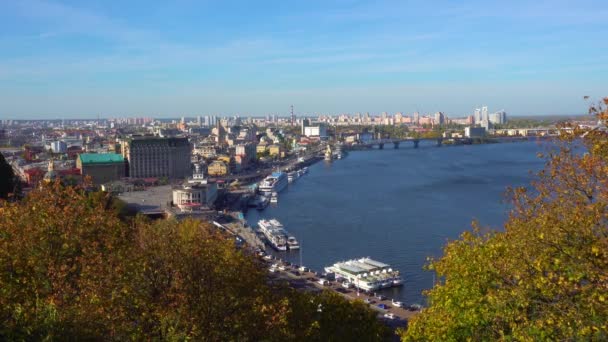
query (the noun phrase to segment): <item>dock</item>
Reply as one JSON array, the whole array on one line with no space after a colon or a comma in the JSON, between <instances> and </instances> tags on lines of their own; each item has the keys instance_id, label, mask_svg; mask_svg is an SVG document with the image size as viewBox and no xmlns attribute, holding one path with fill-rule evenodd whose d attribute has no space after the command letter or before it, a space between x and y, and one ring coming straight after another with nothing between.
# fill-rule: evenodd
<instances>
[{"instance_id":1,"label":"dock","mask_svg":"<svg viewBox=\"0 0 608 342\"><path fill-rule=\"evenodd\" d=\"M284 270L277 269L274 273L270 273L271 281L287 281L291 287L305 291L311 291L313 292L327 290L332 291L341 295L348 300L354 301L359 300L363 302L368 301L368 306L378 313L378 318L390 327L395 328L406 326L409 320L420 312L420 308L406 305L403 307L397 307L393 306L391 298L380 299L372 294L367 293L353 289L347 289L342 287L341 283L334 281L330 282L325 285L318 283L319 275L313 271L302 272L297 269L297 265L292 265L281 260L262 258L269 268L274 264L284 267ZM388 318L383 315L390 313L394 315L393 319ZM379 307L380 304L386 305L386 309Z\"/></svg>"},{"instance_id":2,"label":"dock","mask_svg":"<svg viewBox=\"0 0 608 342\"><path fill-rule=\"evenodd\" d=\"M252 227L246 226L245 222L241 220L235 220L225 223L219 223L214 221L213 224L218 227L223 229L236 236L243 240L246 244L254 250L265 251L265 246L264 242L260 239Z\"/></svg>"}]
</instances>

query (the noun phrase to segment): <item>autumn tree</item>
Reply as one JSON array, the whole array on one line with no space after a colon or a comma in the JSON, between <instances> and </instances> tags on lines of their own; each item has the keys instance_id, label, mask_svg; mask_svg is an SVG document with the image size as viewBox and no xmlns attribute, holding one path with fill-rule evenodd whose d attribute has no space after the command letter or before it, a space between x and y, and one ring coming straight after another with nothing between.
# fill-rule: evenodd
<instances>
[{"instance_id":1,"label":"autumn tree","mask_svg":"<svg viewBox=\"0 0 608 342\"><path fill-rule=\"evenodd\" d=\"M387 332L370 309L360 303L351 303L335 294L323 293L319 295L297 292L282 285L273 285L268 282L268 274L260 259L245 250L236 248L234 238L220 231L210 224L195 220L151 222L145 218L126 216L119 203L106 193L86 191L82 188L65 186L57 182L42 185L18 202L0 202L0 340L141 340L280 341L289 340L312 341L336 341L348 336L370 341L382 340Z\"/></svg>"},{"instance_id":2,"label":"autumn tree","mask_svg":"<svg viewBox=\"0 0 608 342\"><path fill-rule=\"evenodd\" d=\"M530 188L512 189L513 209L502 231L492 231L475 226L472 232L464 232L459 240L448 243L441 258L430 262L428 268L438 274L440 281L428 292L429 306L410 322L408 330L400 332L404 341L455 340L608 340L608 195L608 135L603 127L590 130L574 127L570 134L564 130L552 149L545 156L548 161ZM591 107L591 111L601 123L608 119L608 97L598 106Z\"/></svg>"}]
</instances>

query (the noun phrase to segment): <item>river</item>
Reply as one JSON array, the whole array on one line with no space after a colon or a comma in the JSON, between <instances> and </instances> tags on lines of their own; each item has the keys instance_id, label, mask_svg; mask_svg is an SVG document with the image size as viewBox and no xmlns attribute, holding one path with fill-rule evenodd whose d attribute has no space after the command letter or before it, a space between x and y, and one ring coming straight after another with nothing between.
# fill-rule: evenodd
<instances>
[{"instance_id":1,"label":"river","mask_svg":"<svg viewBox=\"0 0 608 342\"><path fill-rule=\"evenodd\" d=\"M401 271L405 283L403 287L383 290L383 294L410 303L426 303L422 291L431 287L434 273L422 270L428 256L440 257L446 241L457 238L465 230L470 229L472 220L476 219L484 226L500 229L507 216L509 207L504 197L506 186L528 185L532 177L531 172L541 169L544 162L535 155L546 149L546 143L528 142L436 147L429 143L415 149L409 144L402 144L399 149L386 148L382 150L352 151L345 158L331 162L322 161L309 167L309 173L301 177L279 194L279 205L272 205L262 212L251 209L245 217L254 228L260 218L277 218L302 244L302 252L272 252L282 258L297 263L301 262L312 269L322 272L324 267L339 261L366 256L387 263Z\"/></svg>"}]
</instances>

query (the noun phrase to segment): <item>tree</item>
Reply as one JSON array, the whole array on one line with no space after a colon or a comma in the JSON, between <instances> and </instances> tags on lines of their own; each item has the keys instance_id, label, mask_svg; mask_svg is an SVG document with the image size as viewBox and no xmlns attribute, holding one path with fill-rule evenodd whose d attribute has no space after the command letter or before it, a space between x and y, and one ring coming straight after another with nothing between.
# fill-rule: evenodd
<instances>
[{"instance_id":1,"label":"tree","mask_svg":"<svg viewBox=\"0 0 608 342\"><path fill-rule=\"evenodd\" d=\"M532 185L532 189L518 188L511 191L514 207L502 232L484 230L475 225L473 231L463 233L460 239L449 243L445 248L443 258L430 261L428 268L439 275L440 281L428 292L429 306L410 322L408 330L400 332L404 341L435 340L608 340L608 176L608 134L602 130L584 131L575 127L573 134L563 133L555 148L548 152L546 165ZM608 97L601 106L592 107L591 111L601 121L608 119Z\"/></svg>"},{"instance_id":2,"label":"tree","mask_svg":"<svg viewBox=\"0 0 608 342\"><path fill-rule=\"evenodd\" d=\"M5 160L4 156L0 152L0 199L5 199L11 194L15 194L19 189L19 181L15 175L11 165Z\"/></svg>"},{"instance_id":3,"label":"tree","mask_svg":"<svg viewBox=\"0 0 608 342\"><path fill-rule=\"evenodd\" d=\"M107 193L93 192L55 182L33 190L21 201L0 203L0 340L231 340L236 341L339 340L341 336L359 336L366 340L381 340L387 331L376 318L376 314L360 303L351 303L336 295L327 293L316 295L297 292L282 285L269 285L267 269L255 255L236 247L233 237L204 222L193 220L152 222L141 217L122 219L124 208ZM320 313L317 305L324 307Z\"/></svg>"}]
</instances>

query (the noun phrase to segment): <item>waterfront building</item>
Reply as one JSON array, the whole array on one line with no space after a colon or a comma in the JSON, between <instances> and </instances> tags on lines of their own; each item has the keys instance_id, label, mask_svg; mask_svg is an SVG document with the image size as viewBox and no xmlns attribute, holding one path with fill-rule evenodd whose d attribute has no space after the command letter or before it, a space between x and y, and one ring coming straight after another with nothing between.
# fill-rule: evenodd
<instances>
[{"instance_id":1,"label":"waterfront building","mask_svg":"<svg viewBox=\"0 0 608 342\"><path fill-rule=\"evenodd\" d=\"M326 267L325 270L328 273L333 273L338 280L343 279L356 287L366 291L375 291L379 289L402 285L403 281L398 270L394 270L387 264L368 258L362 258L335 263L334 265Z\"/></svg>"},{"instance_id":2,"label":"waterfront building","mask_svg":"<svg viewBox=\"0 0 608 342\"><path fill-rule=\"evenodd\" d=\"M173 204L183 211L190 211L202 208L203 207L212 208L218 196L217 184L213 183L198 183L194 184L188 184L172 188L172 196Z\"/></svg>"},{"instance_id":3,"label":"waterfront building","mask_svg":"<svg viewBox=\"0 0 608 342\"><path fill-rule=\"evenodd\" d=\"M224 176L229 174L230 169L227 163L223 162L225 161L216 160L209 164L207 170L208 175L213 176Z\"/></svg>"},{"instance_id":4,"label":"waterfront building","mask_svg":"<svg viewBox=\"0 0 608 342\"><path fill-rule=\"evenodd\" d=\"M187 138L180 138L174 137L170 138L152 137L132 137L124 142L123 156L128 162L129 177L136 178L158 177L177 178L182 178L188 176L191 171L190 157L191 153L191 147Z\"/></svg>"},{"instance_id":5,"label":"waterfront building","mask_svg":"<svg viewBox=\"0 0 608 342\"><path fill-rule=\"evenodd\" d=\"M126 176L126 164L123 156L119 154L108 153L98 154L85 153L79 155L76 161L77 168L80 169L81 176L87 176L91 177L92 182L97 185L118 180Z\"/></svg>"},{"instance_id":6,"label":"waterfront building","mask_svg":"<svg viewBox=\"0 0 608 342\"><path fill-rule=\"evenodd\" d=\"M469 127L465 127L465 137L470 138L477 138L485 136L487 130L483 127L479 127L467 126Z\"/></svg>"}]
</instances>

